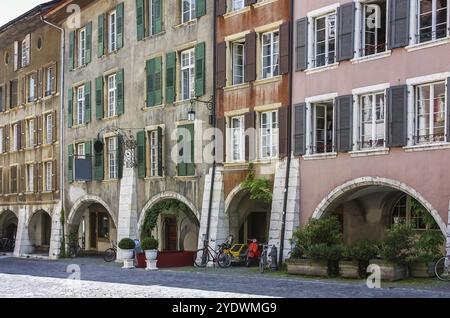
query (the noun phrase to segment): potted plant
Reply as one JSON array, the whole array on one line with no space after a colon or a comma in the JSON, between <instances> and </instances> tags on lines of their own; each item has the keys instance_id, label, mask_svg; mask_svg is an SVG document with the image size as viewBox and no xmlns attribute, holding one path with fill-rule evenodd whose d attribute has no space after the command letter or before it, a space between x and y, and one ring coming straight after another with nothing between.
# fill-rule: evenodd
<instances>
[{"instance_id":1,"label":"potted plant","mask_svg":"<svg viewBox=\"0 0 450 318\"><path fill-rule=\"evenodd\" d=\"M317 220L313 218L307 226L296 231L294 235L293 244L293 251L290 259L287 261L288 273L293 274L297 274L313 276L320 276L337 275L338 262L342 251L341 245L342 241L342 237L340 225L336 217L329 217Z\"/></svg>"},{"instance_id":2,"label":"potted plant","mask_svg":"<svg viewBox=\"0 0 450 318\"><path fill-rule=\"evenodd\" d=\"M441 249L444 243L444 238L439 230L434 230L430 228L416 236L413 250L409 260L410 266L410 276L417 278L430 278L435 276L435 272L434 270L436 262L441 256Z\"/></svg>"},{"instance_id":3,"label":"potted plant","mask_svg":"<svg viewBox=\"0 0 450 318\"><path fill-rule=\"evenodd\" d=\"M153 237L147 237L142 240L141 245L141 246L145 253L146 257L147 260L152 261L156 260L157 258L158 248L159 244L157 240Z\"/></svg>"},{"instance_id":4,"label":"potted plant","mask_svg":"<svg viewBox=\"0 0 450 318\"><path fill-rule=\"evenodd\" d=\"M396 281L405 278L407 273L407 262L410 257L413 244L414 229L408 224L395 224L387 232L387 238L382 244L379 255L382 259L374 259L370 261L370 264L379 265L381 272L381 280Z\"/></svg>"},{"instance_id":5,"label":"potted plant","mask_svg":"<svg viewBox=\"0 0 450 318\"><path fill-rule=\"evenodd\" d=\"M118 246L121 251L121 253L122 259L127 260L133 259L134 255L134 250L136 246L135 241L129 238L124 238L119 242Z\"/></svg>"},{"instance_id":6,"label":"potted plant","mask_svg":"<svg viewBox=\"0 0 450 318\"><path fill-rule=\"evenodd\" d=\"M356 242L356 243L351 246L346 247L343 249L342 258L339 263L340 275L345 278L363 278L367 276L366 270L369 264L370 260L377 256L378 252L378 247L376 243L366 240Z\"/></svg>"}]
</instances>

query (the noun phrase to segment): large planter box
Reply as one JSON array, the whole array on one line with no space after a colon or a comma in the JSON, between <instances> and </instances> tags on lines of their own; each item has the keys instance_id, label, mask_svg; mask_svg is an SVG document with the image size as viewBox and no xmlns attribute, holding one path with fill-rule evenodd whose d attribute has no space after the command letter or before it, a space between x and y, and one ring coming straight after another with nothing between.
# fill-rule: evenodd
<instances>
[{"instance_id":1,"label":"large planter box","mask_svg":"<svg viewBox=\"0 0 450 318\"><path fill-rule=\"evenodd\" d=\"M356 279L360 278L359 271L359 262L357 261L340 261L339 264L339 273L341 277L348 278Z\"/></svg>"},{"instance_id":2,"label":"large planter box","mask_svg":"<svg viewBox=\"0 0 450 318\"><path fill-rule=\"evenodd\" d=\"M289 274L299 275L314 276L328 276L328 263L326 260L322 261L323 260L300 259L293 260L287 260L287 269Z\"/></svg>"},{"instance_id":3,"label":"large planter box","mask_svg":"<svg viewBox=\"0 0 450 318\"><path fill-rule=\"evenodd\" d=\"M194 257L196 252L184 251L164 251L162 252L158 252L157 261L158 259L158 268L184 267L194 266Z\"/></svg>"},{"instance_id":4,"label":"large planter box","mask_svg":"<svg viewBox=\"0 0 450 318\"><path fill-rule=\"evenodd\" d=\"M401 280L405 278L407 273L407 269L406 266L398 264L393 263L385 260L381 260L375 259L377 260L371 260L370 263L371 265L374 264L379 266L381 271L381 280L386 281L392 281L390 282Z\"/></svg>"},{"instance_id":5,"label":"large planter box","mask_svg":"<svg viewBox=\"0 0 450 318\"><path fill-rule=\"evenodd\" d=\"M435 263L412 263L410 267L410 275L415 278L431 278L435 277Z\"/></svg>"}]
</instances>

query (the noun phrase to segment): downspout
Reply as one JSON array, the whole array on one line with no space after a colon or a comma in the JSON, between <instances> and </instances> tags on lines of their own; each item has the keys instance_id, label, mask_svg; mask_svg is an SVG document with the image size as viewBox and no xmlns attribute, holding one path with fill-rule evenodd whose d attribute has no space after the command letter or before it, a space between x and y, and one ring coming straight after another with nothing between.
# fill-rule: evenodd
<instances>
[{"instance_id":1,"label":"downspout","mask_svg":"<svg viewBox=\"0 0 450 318\"><path fill-rule=\"evenodd\" d=\"M214 1L213 20L214 21L213 26L213 66L214 70L213 71L213 97L212 116L213 128L216 129L216 113L217 115L216 108L216 74L217 58L216 54L217 26L217 8L216 1ZM209 241L210 237L210 228L212 209L213 194L214 190L214 185L216 170L216 158L214 153L214 159L212 169L211 178L211 182L209 200L208 212L207 223L206 235L205 240ZM217 140L215 139L216 147L217 145ZM217 152L217 149L214 151Z\"/></svg>"},{"instance_id":2,"label":"downspout","mask_svg":"<svg viewBox=\"0 0 450 318\"><path fill-rule=\"evenodd\" d=\"M288 116L287 129L287 154L288 154L286 167L285 186L284 192L283 213L282 217L281 238L280 242L279 265L279 269L283 263L284 242L285 238L286 222L286 216L288 200L289 179L290 175L290 170L292 154L292 116ZM289 41L290 45L289 56L289 95L288 114L292 115L292 104L293 98L292 94L293 90L293 55L294 13L294 8L295 0L291 0L290 9L290 24Z\"/></svg>"},{"instance_id":3,"label":"downspout","mask_svg":"<svg viewBox=\"0 0 450 318\"><path fill-rule=\"evenodd\" d=\"M65 90L64 86L65 82L64 79L65 65L64 61L65 43L65 30L62 28L54 24L47 21L41 15L41 21L50 26L60 31L61 35L60 58L60 97L60 112L59 116L60 128L60 136L59 141L60 149L59 153L60 173L59 179L60 187L59 186L61 207L64 211L65 190L64 177L64 171L65 167L64 162L64 106ZM64 217L64 223L60 225L62 225L62 238L66 237L65 236L65 215Z\"/></svg>"}]
</instances>

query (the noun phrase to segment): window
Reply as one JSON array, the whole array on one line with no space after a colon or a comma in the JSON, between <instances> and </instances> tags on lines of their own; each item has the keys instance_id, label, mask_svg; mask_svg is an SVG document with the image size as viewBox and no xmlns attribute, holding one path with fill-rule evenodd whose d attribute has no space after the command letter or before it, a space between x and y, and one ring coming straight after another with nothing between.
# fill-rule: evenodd
<instances>
[{"instance_id":1,"label":"window","mask_svg":"<svg viewBox=\"0 0 450 318\"><path fill-rule=\"evenodd\" d=\"M382 1L377 1L363 4L363 24L362 41L361 56L367 56L383 52L386 50L387 33L387 7L386 0Z\"/></svg>"},{"instance_id":2,"label":"window","mask_svg":"<svg viewBox=\"0 0 450 318\"><path fill-rule=\"evenodd\" d=\"M243 161L245 155L244 150L245 140L244 123L244 119L243 115L238 117L231 117L231 152L232 156L231 161Z\"/></svg>"},{"instance_id":3,"label":"window","mask_svg":"<svg viewBox=\"0 0 450 318\"><path fill-rule=\"evenodd\" d=\"M33 192L34 190L34 166L33 164L30 164L26 165L26 191L29 192Z\"/></svg>"},{"instance_id":4,"label":"window","mask_svg":"<svg viewBox=\"0 0 450 318\"><path fill-rule=\"evenodd\" d=\"M192 49L181 52L181 95L183 100L189 100L195 96L195 49Z\"/></svg>"},{"instance_id":5,"label":"window","mask_svg":"<svg viewBox=\"0 0 450 318\"><path fill-rule=\"evenodd\" d=\"M232 10L234 11L242 9L245 7L245 1L243 0L232 0Z\"/></svg>"},{"instance_id":6,"label":"window","mask_svg":"<svg viewBox=\"0 0 450 318\"><path fill-rule=\"evenodd\" d=\"M48 144L52 144L53 142L53 117L52 113L50 113L46 115L45 114L46 132L46 143Z\"/></svg>"},{"instance_id":7,"label":"window","mask_svg":"<svg viewBox=\"0 0 450 318\"><path fill-rule=\"evenodd\" d=\"M278 111L272 111L268 112L261 113L261 127L260 125L261 131L261 158L275 158L278 154Z\"/></svg>"},{"instance_id":8,"label":"window","mask_svg":"<svg viewBox=\"0 0 450 318\"><path fill-rule=\"evenodd\" d=\"M10 193L18 193L18 167L16 166L12 166L10 169Z\"/></svg>"},{"instance_id":9,"label":"window","mask_svg":"<svg viewBox=\"0 0 450 318\"><path fill-rule=\"evenodd\" d=\"M425 208L415 199L407 195L404 195L396 202L392 210L391 217L391 224L411 224L414 229L419 230L431 229L440 230L437 224L433 218Z\"/></svg>"},{"instance_id":10,"label":"window","mask_svg":"<svg viewBox=\"0 0 450 318\"><path fill-rule=\"evenodd\" d=\"M108 164L108 175L109 179L117 179L118 177L117 155L117 137L111 137L107 139L108 151L108 158L107 156Z\"/></svg>"},{"instance_id":11,"label":"window","mask_svg":"<svg viewBox=\"0 0 450 318\"><path fill-rule=\"evenodd\" d=\"M159 176L158 167L158 132L159 131L155 130L150 132L150 176L152 177Z\"/></svg>"},{"instance_id":12,"label":"window","mask_svg":"<svg viewBox=\"0 0 450 318\"><path fill-rule=\"evenodd\" d=\"M85 121L85 94L84 85L83 85L77 88L77 112L76 121L77 125L82 125Z\"/></svg>"},{"instance_id":13,"label":"window","mask_svg":"<svg viewBox=\"0 0 450 318\"><path fill-rule=\"evenodd\" d=\"M35 143L34 137L35 133L34 128L34 119L29 119L31 120L27 120L27 148L33 148Z\"/></svg>"},{"instance_id":14,"label":"window","mask_svg":"<svg viewBox=\"0 0 450 318\"><path fill-rule=\"evenodd\" d=\"M232 85L236 85L244 83L244 64L245 44L243 43L232 43L232 81L233 79Z\"/></svg>"},{"instance_id":15,"label":"window","mask_svg":"<svg viewBox=\"0 0 450 318\"><path fill-rule=\"evenodd\" d=\"M182 17L182 23L185 23L190 21L196 19L196 0L182 0L182 6L181 10L183 11L181 13Z\"/></svg>"},{"instance_id":16,"label":"window","mask_svg":"<svg viewBox=\"0 0 450 318\"><path fill-rule=\"evenodd\" d=\"M86 64L86 30L87 29L83 28L78 31L78 66L82 66Z\"/></svg>"},{"instance_id":17,"label":"window","mask_svg":"<svg viewBox=\"0 0 450 318\"><path fill-rule=\"evenodd\" d=\"M18 104L18 80L16 79L17 80L10 81L10 105L9 103L10 108L13 108L17 106Z\"/></svg>"},{"instance_id":18,"label":"window","mask_svg":"<svg viewBox=\"0 0 450 318\"><path fill-rule=\"evenodd\" d=\"M56 88L55 78L56 66L54 65L49 67L44 70L45 78L45 89L44 87L45 92L45 96L49 96L53 93L54 93Z\"/></svg>"},{"instance_id":19,"label":"window","mask_svg":"<svg viewBox=\"0 0 450 318\"><path fill-rule=\"evenodd\" d=\"M313 63L314 67L319 67L335 63L336 36L336 13L333 13L314 19L314 44L313 48L314 52L314 58Z\"/></svg>"},{"instance_id":20,"label":"window","mask_svg":"<svg viewBox=\"0 0 450 318\"><path fill-rule=\"evenodd\" d=\"M157 27L158 22L161 20L161 11L162 1L160 0L149 0L149 15L150 19L149 24L149 33L150 35L154 35L160 32L160 28L159 24Z\"/></svg>"},{"instance_id":21,"label":"window","mask_svg":"<svg viewBox=\"0 0 450 318\"><path fill-rule=\"evenodd\" d=\"M369 94L360 96L360 110L359 114L360 130L359 148L362 149L380 147L385 147L385 93L376 93L374 94Z\"/></svg>"},{"instance_id":22,"label":"window","mask_svg":"<svg viewBox=\"0 0 450 318\"><path fill-rule=\"evenodd\" d=\"M109 14L109 53L113 52L117 50L117 15L115 10Z\"/></svg>"},{"instance_id":23,"label":"window","mask_svg":"<svg viewBox=\"0 0 450 318\"><path fill-rule=\"evenodd\" d=\"M0 86L0 112L1 112L5 111L4 98L5 98L4 93L3 87Z\"/></svg>"},{"instance_id":24,"label":"window","mask_svg":"<svg viewBox=\"0 0 450 318\"><path fill-rule=\"evenodd\" d=\"M112 117L116 116L116 95L117 91L116 80L116 74L112 74L114 75L109 76L107 81L108 85L108 94L107 111L107 115L108 117Z\"/></svg>"},{"instance_id":25,"label":"window","mask_svg":"<svg viewBox=\"0 0 450 318\"><path fill-rule=\"evenodd\" d=\"M32 102L36 100L37 96L37 74L35 73L28 76L27 77L28 86L27 88L28 96L27 100L28 102Z\"/></svg>"},{"instance_id":26,"label":"window","mask_svg":"<svg viewBox=\"0 0 450 318\"><path fill-rule=\"evenodd\" d=\"M316 103L312 105L313 119L313 153L330 153L334 151L334 115L333 117L334 112L333 101L328 102Z\"/></svg>"},{"instance_id":27,"label":"window","mask_svg":"<svg viewBox=\"0 0 450 318\"><path fill-rule=\"evenodd\" d=\"M46 162L45 165L45 182L44 191L50 192L51 190L52 192L52 183L53 175L52 170L53 172L52 162Z\"/></svg>"},{"instance_id":28,"label":"window","mask_svg":"<svg viewBox=\"0 0 450 318\"><path fill-rule=\"evenodd\" d=\"M26 35L28 36L22 41L21 46L21 67L24 67L29 65L30 61L30 35Z\"/></svg>"},{"instance_id":29,"label":"window","mask_svg":"<svg viewBox=\"0 0 450 318\"><path fill-rule=\"evenodd\" d=\"M4 141L3 143L4 137L4 128L2 127L0 127L0 155L2 152L3 154L5 150L4 147Z\"/></svg>"},{"instance_id":30,"label":"window","mask_svg":"<svg viewBox=\"0 0 450 318\"><path fill-rule=\"evenodd\" d=\"M415 110L416 118L415 122L416 132L415 140L417 144L424 143L445 141L446 113L446 103L445 82L439 82L437 83L429 84L417 86L415 90L415 104L416 102Z\"/></svg>"},{"instance_id":31,"label":"window","mask_svg":"<svg viewBox=\"0 0 450 318\"><path fill-rule=\"evenodd\" d=\"M12 151L18 151L19 139L19 133L20 133L19 129L19 125L16 123L17 124L13 124L12 131L13 137L12 141L13 141L12 147Z\"/></svg>"},{"instance_id":32,"label":"window","mask_svg":"<svg viewBox=\"0 0 450 318\"><path fill-rule=\"evenodd\" d=\"M85 148L85 143L78 143L76 146L76 151L77 159L86 159Z\"/></svg>"},{"instance_id":33,"label":"window","mask_svg":"<svg viewBox=\"0 0 450 318\"><path fill-rule=\"evenodd\" d=\"M438 39L443 38L447 36L447 6L448 8L447 0L419 0L418 13L418 42L421 43Z\"/></svg>"},{"instance_id":34,"label":"window","mask_svg":"<svg viewBox=\"0 0 450 318\"><path fill-rule=\"evenodd\" d=\"M262 79L269 78L279 75L279 31L275 32L267 33L262 35Z\"/></svg>"}]
</instances>

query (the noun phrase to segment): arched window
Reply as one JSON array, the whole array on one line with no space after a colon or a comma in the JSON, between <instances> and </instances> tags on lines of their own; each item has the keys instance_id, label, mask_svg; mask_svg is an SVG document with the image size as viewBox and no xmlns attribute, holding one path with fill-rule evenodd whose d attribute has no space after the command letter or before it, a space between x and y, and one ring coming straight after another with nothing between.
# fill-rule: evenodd
<instances>
[{"instance_id":1,"label":"arched window","mask_svg":"<svg viewBox=\"0 0 450 318\"><path fill-rule=\"evenodd\" d=\"M407 195L403 195L394 205L391 214L391 224L403 224L408 223L412 225L414 229L418 230L433 229L438 229L438 226L434 219L428 211L415 199Z\"/></svg>"}]
</instances>

